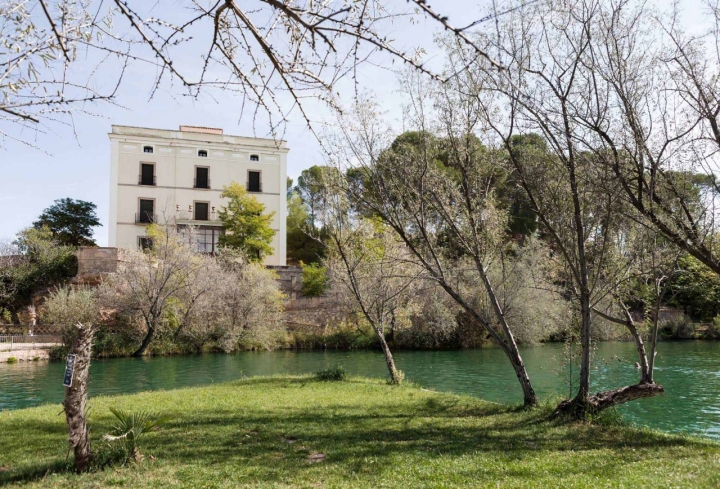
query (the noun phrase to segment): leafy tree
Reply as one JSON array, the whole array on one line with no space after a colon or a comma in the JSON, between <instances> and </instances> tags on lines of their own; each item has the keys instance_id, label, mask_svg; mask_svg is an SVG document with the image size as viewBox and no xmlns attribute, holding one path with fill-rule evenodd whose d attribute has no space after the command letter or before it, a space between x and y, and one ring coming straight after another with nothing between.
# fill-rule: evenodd
<instances>
[{"instance_id":1,"label":"leafy tree","mask_svg":"<svg viewBox=\"0 0 720 489\"><path fill-rule=\"evenodd\" d=\"M92 237L92 227L102 226L95 212L96 205L90 202L68 198L54 200L54 204L46 209L33 224L34 228L39 229L46 227L52 231L53 237L60 244L72 246L97 246Z\"/></svg>"},{"instance_id":2,"label":"leafy tree","mask_svg":"<svg viewBox=\"0 0 720 489\"><path fill-rule=\"evenodd\" d=\"M5 308L12 311L29 303L31 295L36 289L56 284L76 274L77 262L73 247L60 245L53 237L52 233L46 226L39 229L28 228L18 233L16 239L8 249L10 254L3 256L0 260L0 308Z\"/></svg>"},{"instance_id":3,"label":"leafy tree","mask_svg":"<svg viewBox=\"0 0 720 489\"><path fill-rule=\"evenodd\" d=\"M319 297L329 289L330 285L326 267L315 264L304 265L301 261L302 271L302 294L308 297Z\"/></svg>"},{"instance_id":4,"label":"leafy tree","mask_svg":"<svg viewBox=\"0 0 720 489\"><path fill-rule=\"evenodd\" d=\"M309 216L307 209L300 196L297 192L293 192L287 201L288 212L286 221L287 237L287 257L289 261L294 262L317 263L324 255L325 248L321 240L322 231L318 232L313 231Z\"/></svg>"},{"instance_id":5,"label":"leafy tree","mask_svg":"<svg viewBox=\"0 0 720 489\"><path fill-rule=\"evenodd\" d=\"M220 197L229 199L228 204L221 209L219 213L225 233L220 239L220 245L242 250L251 262L260 262L267 255L272 254L273 248L269 245L276 232L270 226L275 213L264 214L265 206L253 196L249 195L243 186L234 182L224 189Z\"/></svg>"},{"instance_id":6,"label":"leafy tree","mask_svg":"<svg viewBox=\"0 0 720 489\"><path fill-rule=\"evenodd\" d=\"M318 214L323 206L323 202L326 197L326 192L330 179L336 177L337 169L327 166L319 166L315 165L301 172L296 185L295 190L306 207L309 215L309 223L314 230Z\"/></svg>"}]
</instances>

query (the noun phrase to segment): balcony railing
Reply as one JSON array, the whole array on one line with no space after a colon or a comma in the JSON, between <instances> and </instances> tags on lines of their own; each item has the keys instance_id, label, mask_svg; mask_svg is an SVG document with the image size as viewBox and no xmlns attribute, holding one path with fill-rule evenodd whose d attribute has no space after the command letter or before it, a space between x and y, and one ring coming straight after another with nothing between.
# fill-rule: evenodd
<instances>
[{"instance_id":1,"label":"balcony railing","mask_svg":"<svg viewBox=\"0 0 720 489\"><path fill-rule=\"evenodd\" d=\"M220 220L216 211L208 211L206 216L201 215L197 215L194 211L188 210L176 210L176 219L179 221L215 221Z\"/></svg>"},{"instance_id":2,"label":"balcony railing","mask_svg":"<svg viewBox=\"0 0 720 489\"><path fill-rule=\"evenodd\" d=\"M144 179L142 175L140 175L138 179L138 185L155 186L156 186L156 177L152 175L152 178L145 177Z\"/></svg>"},{"instance_id":3,"label":"balcony railing","mask_svg":"<svg viewBox=\"0 0 720 489\"><path fill-rule=\"evenodd\" d=\"M248 182L247 184L246 182L246 190L249 192L262 192L262 183L257 183L259 184L252 185Z\"/></svg>"},{"instance_id":4,"label":"balcony railing","mask_svg":"<svg viewBox=\"0 0 720 489\"><path fill-rule=\"evenodd\" d=\"M156 214L148 212L141 212L135 214L135 223L151 223L156 222Z\"/></svg>"},{"instance_id":5,"label":"balcony railing","mask_svg":"<svg viewBox=\"0 0 720 489\"><path fill-rule=\"evenodd\" d=\"M198 178L194 179L194 188L206 189L210 189L211 187L211 183L210 179L202 179L198 180Z\"/></svg>"}]
</instances>

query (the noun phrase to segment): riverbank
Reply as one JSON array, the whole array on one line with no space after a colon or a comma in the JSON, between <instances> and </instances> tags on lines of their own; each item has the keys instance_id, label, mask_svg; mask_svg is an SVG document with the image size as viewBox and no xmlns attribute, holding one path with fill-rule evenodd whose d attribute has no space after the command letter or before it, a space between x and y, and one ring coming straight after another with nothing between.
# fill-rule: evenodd
<instances>
[{"instance_id":1,"label":"riverbank","mask_svg":"<svg viewBox=\"0 0 720 489\"><path fill-rule=\"evenodd\" d=\"M34 487L103 487L120 484L129 487L200 487L273 486L314 487L457 487L470 486L599 487L612 486L661 487L717 487L720 483L720 443L615 425L565 424L549 418L549 409L526 411L469 397L434 392L411 386L391 387L381 381L355 378L347 382L318 382L309 377L276 377L251 379L203 387L91 399L89 416L94 449L102 449L101 437L113 424L110 407L133 411L150 410L172 417L161 432L149 434L141 441L142 462L81 475L67 472L66 428L57 404L0 413L0 484Z\"/></svg>"}]
</instances>

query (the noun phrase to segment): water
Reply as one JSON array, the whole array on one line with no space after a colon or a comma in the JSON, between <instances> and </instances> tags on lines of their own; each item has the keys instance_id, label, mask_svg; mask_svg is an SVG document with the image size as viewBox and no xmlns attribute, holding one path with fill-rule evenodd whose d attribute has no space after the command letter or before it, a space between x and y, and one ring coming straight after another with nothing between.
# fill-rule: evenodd
<instances>
[{"instance_id":1,"label":"water","mask_svg":"<svg viewBox=\"0 0 720 489\"><path fill-rule=\"evenodd\" d=\"M351 351L309 352L277 351L202 356L99 360L92 363L90 395L109 395L161 389L169 389L229 381L245 376L312 373L337 364L345 366L351 374L386 378L387 373L381 353L372 351ZM684 432L720 439L720 342L669 342L660 344L654 379L665 386L666 395L622 405L619 409L634 423L672 432ZM504 403L520 403L523 396L509 363L498 348L474 350L430 352L407 351L395 353L397 366L406 373L406 378L428 388L474 395L487 400ZM12 365L0 364L0 410L21 408L62 401L64 392L62 384L64 363L22 362ZM592 373L592 392L634 383L638 376L634 366L636 355L633 343L601 343L596 353L596 368ZM524 348L522 352L533 384L541 398L560 394L567 395L568 387L556 372L562 356L562 345L552 344Z\"/></svg>"}]
</instances>

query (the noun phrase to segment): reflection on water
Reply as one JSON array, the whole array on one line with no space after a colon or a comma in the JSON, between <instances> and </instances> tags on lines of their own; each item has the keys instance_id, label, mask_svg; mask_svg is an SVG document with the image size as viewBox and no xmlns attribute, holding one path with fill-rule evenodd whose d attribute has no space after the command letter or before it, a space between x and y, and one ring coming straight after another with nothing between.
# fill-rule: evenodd
<instances>
[{"instance_id":1,"label":"reflection on water","mask_svg":"<svg viewBox=\"0 0 720 489\"><path fill-rule=\"evenodd\" d=\"M354 375L386 377L385 365L380 352L362 351L297 352L291 351L272 352L250 352L231 355L213 355L135 359L96 360L91 367L90 395L108 395L160 389L168 389L233 380L246 376L311 373L341 363ZM669 342L660 344L655 379L667 388L664 396L637 401L619 408L631 421L669 431L682 431L720 439L720 342ZM474 395L494 402L519 403L523 396L510 366L500 349L489 348L477 350L426 352L396 352L396 362L408 379L425 387ZM63 395L62 378L64 363L22 362L11 365L0 365L0 409L12 409L61 402ZM592 373L593 391L630 384L637 380L635 349L632 343L603 343L598 345L596 366ZM567 395L568 387L556 373L562 354L562 345L553 344L524 348L522 354L536 390L541 397Z\"/></svg>"}]
</instances>

